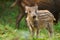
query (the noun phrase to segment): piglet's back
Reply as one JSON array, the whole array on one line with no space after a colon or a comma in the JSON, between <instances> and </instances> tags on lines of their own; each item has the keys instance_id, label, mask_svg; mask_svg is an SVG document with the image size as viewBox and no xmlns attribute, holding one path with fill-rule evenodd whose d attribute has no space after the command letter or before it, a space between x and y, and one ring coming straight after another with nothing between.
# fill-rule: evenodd
<instances>
[{"instance_id":1,"label":"piglet's back","mask_svg":"<svg viewBox=\"0 0 60 40\"><path fill-rule=\"evenodd\" d=\"M51 20L49 19L55 20L55 19L52 13L47 10L38 10L37 13L40 20Z\"/></svg>"}]
</instances>

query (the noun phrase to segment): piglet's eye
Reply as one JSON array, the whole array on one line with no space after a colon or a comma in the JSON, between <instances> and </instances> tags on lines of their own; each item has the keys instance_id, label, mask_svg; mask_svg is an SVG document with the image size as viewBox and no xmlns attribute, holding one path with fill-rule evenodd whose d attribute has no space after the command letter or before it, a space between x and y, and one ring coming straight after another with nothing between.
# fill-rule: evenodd
<instances>
[{"instance_id":1,"label":"piglet's eye","mask_svg":"<svg viewBox=\"0 0 60 40\"><path fill-rule=\"evenodd\" d=\"M28 12L31 13L31 11Z\"/></svg>"}]
</instances>

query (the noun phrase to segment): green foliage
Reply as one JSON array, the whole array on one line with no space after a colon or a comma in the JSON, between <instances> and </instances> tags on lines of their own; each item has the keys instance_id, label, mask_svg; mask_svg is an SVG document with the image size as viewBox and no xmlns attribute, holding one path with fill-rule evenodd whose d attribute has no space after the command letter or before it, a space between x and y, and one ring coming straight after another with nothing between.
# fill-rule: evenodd
<instances>
[{"instance_id":1,"label":"green foliage","mask_svg":"<svg viewBox=\"0 0 60 40\"><path fill-rule=\"evenodd\" d=\"M60 33L60 22L58 22L58 24L54 26L55 31Z\"/></svg>"},{"instance_id":2,"label":"green foliage","mask_svg":"<svg viewBox=\"0 0 60 40\"><path fill-rule=\"evenodd\" d=\"M21 40L48 40L51 38L49 38L47 34L49 34L45 32L47 32L45 29L41 31L38 39L35 38L33 39L32 38L28 30L23 29L21 30L22 29L18 30L14 28L13 29L13 25L12 27L8 24L2 25L4 24L0 24L0 40L16 40L14 39ZM51 40L60 40L60 32L56 31L54 33L54 35L51 39ZM60 30L60 29L58 29L59 27L57 29L53 29L56 30ZM56 27L57 27L57 26L56 25ZM55 28L55 27L54 26L54 28Z\"/></svg>"}]
</instances>

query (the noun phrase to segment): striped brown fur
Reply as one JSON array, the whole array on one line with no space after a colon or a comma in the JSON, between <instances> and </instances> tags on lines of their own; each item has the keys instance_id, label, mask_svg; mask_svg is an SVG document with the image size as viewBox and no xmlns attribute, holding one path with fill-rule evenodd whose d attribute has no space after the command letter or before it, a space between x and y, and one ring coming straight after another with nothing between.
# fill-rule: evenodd
<instances>
[{"instance_id":1,"label":"striped brown fur","mask_svg":"<svg viewBox=\"0 0 60 40\"><path fill-rule=\"evenodd\" d=\"M39 30L44 28L48 30L50 34L50 36L52 36L53 30L53 22L55 19L52 13L47 10L37 10L36 6L35 8L33 7L26 7L26 12L27 10L26 14L27 12L27 19L26 17L27 24L32 34L33 37L35 32L36 32L36 37L38 37L39 31ZM32 12L32 10L33 10L33 11Z\"/></svg>"}]
</instances>

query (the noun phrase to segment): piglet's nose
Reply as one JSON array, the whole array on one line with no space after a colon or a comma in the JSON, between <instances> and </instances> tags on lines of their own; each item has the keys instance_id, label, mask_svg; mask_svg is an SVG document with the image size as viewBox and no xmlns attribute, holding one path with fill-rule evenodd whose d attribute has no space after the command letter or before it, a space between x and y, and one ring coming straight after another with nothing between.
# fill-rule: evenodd
<instances>
[{"instance_id":1,"label":"piglet's nose","mask_svg":"<svg viewBox=\"0 0 60 40\"><path fill-rule=\"evenodd\" d=\"M37 16L33 16L33 19L37 18L35 17Z\"/></svg>"}]
</instances>

